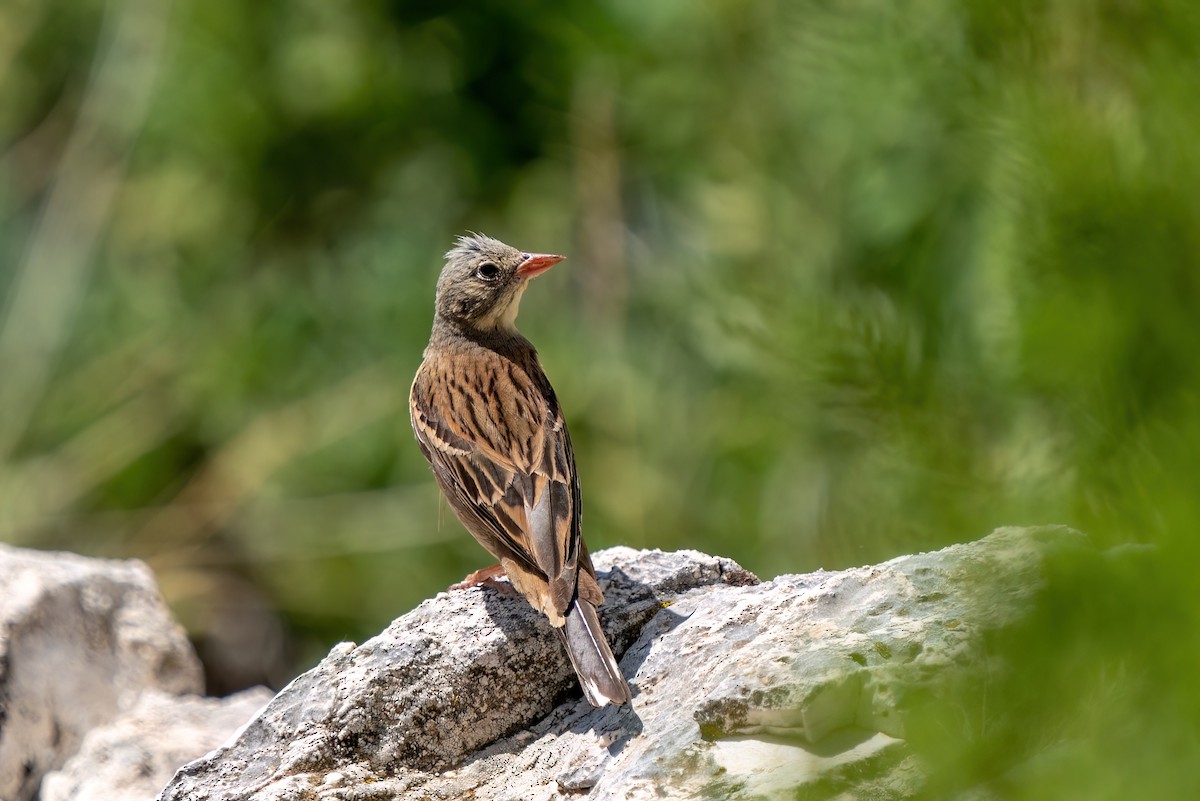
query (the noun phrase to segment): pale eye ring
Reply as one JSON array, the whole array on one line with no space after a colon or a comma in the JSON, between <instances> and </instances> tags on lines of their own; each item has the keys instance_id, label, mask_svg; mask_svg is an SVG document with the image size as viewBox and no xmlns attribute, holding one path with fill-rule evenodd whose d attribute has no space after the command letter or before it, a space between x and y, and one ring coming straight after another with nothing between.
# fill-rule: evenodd
<instances>
[{"instance_id":1,"label":"pale eye ring","mask_svg":"<svg viewBox=\"0 0 1200 801\"><path fill-rule=\"evenodd\" d=\"M478 267L476 273L480 278L489 281L495 280L500 274L500 269L494 264L490 262L485 262Z\"/></svg>"}]
</instances>

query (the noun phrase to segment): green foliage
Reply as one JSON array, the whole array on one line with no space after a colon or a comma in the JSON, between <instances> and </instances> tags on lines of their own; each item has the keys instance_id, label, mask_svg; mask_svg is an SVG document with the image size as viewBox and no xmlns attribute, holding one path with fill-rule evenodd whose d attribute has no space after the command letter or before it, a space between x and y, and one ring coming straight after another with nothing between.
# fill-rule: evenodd
<instances>
[{"instance_id":1,"label":"green foliage","mask_svg":"<svg viewBox=\"0 0 1200 801\"><path fill-rule=\"evenodd\" d=\"M0 8L0 537L21 544L147 559L206 653L215 688L286 679L341 638L359 639L486 560L443 507L407 428L406 392L429 329L434 279L453 236L475 228L524 247L571 255L527 294L521 318L561 396L576 441L590 546L692 547L731 556L762 575L860 564L980 536L1000 524L1066 522L1087 531L1100 546L1151 542L1164 562L1150 580L1121 583L1131 602L1106 601L1112 622L1090 616L1095 586L1068 593L1058 625L1034 626L1004 652L1056 688L1081 675L1076 691L1046 698L1023 686L1003 689L1032 735L1066 743L1052 769L1006 778L1012 797L1115 797L1118 758L1155 775L1156 798L1180 789L1170 765L1195 760L1196 695L1181 664L1195 665L1194 541L1200 424L1199 105L1200 10L1191 2L866 2L474 4L25 0ZM963 784L998 775L1035 749L982 726L964 740ZM1053 659L1065 626L1070 662Z\"/></svg>"}]
</instances>

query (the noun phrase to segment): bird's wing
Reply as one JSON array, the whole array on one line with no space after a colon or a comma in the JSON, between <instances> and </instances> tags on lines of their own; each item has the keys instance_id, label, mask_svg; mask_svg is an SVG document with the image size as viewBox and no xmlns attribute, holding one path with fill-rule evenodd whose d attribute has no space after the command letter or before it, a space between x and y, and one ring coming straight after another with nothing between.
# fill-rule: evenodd
<instances>
[{"instance_id":1,"label":"bird's wing","mask_svg":"<svg viewBox=\"0 0 1200 801\"><path fill-rule=\"evenodd\" d=\"M570 439L555 397L533 353L517 361L483 348L467 357L430 352L418 373L410 398L410 411L415 434L454 510L473 535L499 559L508 558L549 586L549 604L561 616L575 595L580 541L579 493Z\"/></svg>"}]
</instances>

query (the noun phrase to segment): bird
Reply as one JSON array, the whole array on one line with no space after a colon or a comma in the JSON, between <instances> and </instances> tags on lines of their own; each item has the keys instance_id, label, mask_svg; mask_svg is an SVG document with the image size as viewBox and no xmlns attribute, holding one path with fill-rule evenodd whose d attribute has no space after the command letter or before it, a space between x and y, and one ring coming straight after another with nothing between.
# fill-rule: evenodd
<instances>
[{"instance_id":1,"label":"bird","mask_svg":"<svg viewBox=\"0 0 1200 801\"><path fill-rule=\"evenodd\" d=\"M474 233L457 238L437 281L432 332L410 391L410 418L415 437L445 498L465 528L499 563L511 584L537 610L546 616L564 646L587 699L594 707L631 702L630 689L600 625L596 608L605 601L581 533L581 497L572 444L558 399L540 363L536 349L515 327L519 304L530 281L566 258L560 255L524 252L488 236Z\"/></svg>"}]
</instances>

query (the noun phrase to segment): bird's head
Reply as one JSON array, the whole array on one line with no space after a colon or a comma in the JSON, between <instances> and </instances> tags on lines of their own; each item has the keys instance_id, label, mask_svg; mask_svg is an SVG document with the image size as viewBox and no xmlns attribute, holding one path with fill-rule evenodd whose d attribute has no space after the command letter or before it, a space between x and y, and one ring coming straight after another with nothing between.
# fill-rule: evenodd
<instances>
[{"instance_id":1,"label":"bird's head","mask_svg":"<svg viewBox=\"0 0 1200 801\"><path fill-rule=\"evenodd\" d=\"M456 246L446 254L446 263L437 282L436 311L438 318L479 331L514 330L520 300L529 280L563 260L564 256L523 252L495 239L478 234L458 238Z\"/></svg>"}]
</instances>

